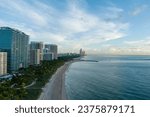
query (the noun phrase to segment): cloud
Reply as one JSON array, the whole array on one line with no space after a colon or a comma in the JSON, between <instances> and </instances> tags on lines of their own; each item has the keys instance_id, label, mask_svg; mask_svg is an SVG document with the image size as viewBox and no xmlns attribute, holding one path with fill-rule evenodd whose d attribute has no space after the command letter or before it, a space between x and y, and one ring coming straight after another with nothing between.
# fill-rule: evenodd
<instances>
[{"instance_id":1,"label":"cloud","mask_svg":"<svg viewBox=\"0 0 150 117\"><path fill-rule=\"evenodd\" d=\"M29 23L29 22L33 24L31 25L44 26L48 25L48 21L47 23L48 20L46 16L46 13L45 12L41 12L39 8L38 10L38 5L41 5L41 3L37 3L39 4L35 6L28 3L22 0L18 0L20 1L16 0L11 1L9 0L2 0L2 3L1 1L0 6L2 6L2 8L7 9L5 10L9 12L9 16L10 15L15 18L17 19L15 20L22 20L27 23ZM47 5L41 7L43 8L44 10L44 7ZM17 24L20 22L16 22Z\"/></svg>"},{"instance_id":2,"label":"cloud","mask_svg":"<svg viewBox=\"0 0 150 117\"><path fill-rule=\"evenodd\" d=\"M148 5L144 5L146 4L142 5L141 5L137 7L133 10L131 14L134 16L136 16L145 11L148 7Z\"/></svg>"},{"instance_id":3,"label":"cloud","mask_svg":"<svg viewBox=\"0 0 150 117\"><path fill-rule=\"evenodd\" d=\"M113 20L117 20L121 18L122 18L122 17L124 10L113 5L113 6L108 7L104 8L104 14L103 14L106 20L110 21Z\"/></svg>"},{"instance_id":4,"label":"cloud","mask_svg":"<svg viewBox=\"0 0 150 117\"><path fill-rule=\"evenodd\" d=\"M103 15L100 16L95 14L90 13L86 8L87 8L88 3L79 1L70 1L65 2L65 8L61 8L59 9L55 6L50 3L48 4L41 1L33 1L29 2L25 0L11 0L13 1L7 0L1 0L0 4L0 8L4 10L1 11L0 18L1 16L0 25L1 26L9 26L21 30L30 35L30 39L36 41L43 41L46 43L55 43L59 45L60 47L64 47L66 52L67 48L71 51L74 50L78 51L77 50L82 47L85 48L93 50L97 47L102 43L107 41L119 39L125 36L129 26L129 24L130 23L118 21L116 17L118 17L122 12L123 14L124 10L113 6L105 8L108 10L104 13L104 15L107 11L108 17L107 15L103 19ZM107 17L110 19L108 20L104 19ZM117 22L113 20L116 18ZM112 16L110 15L113 14Z\"/></svg>"},{"instance_id":5,"label":"cloud","mask_svg":"<svg viewBox=\"0 0 150 117\"><path fill-rule=\"evenodd\" d=\"M150 48L150 38L148 37L145 39L141 40L129 41L125 41L124 43L126 47L121 49L125 52L123 53L135 54L139 54L140 55L141 54L146 55L150 55L150 50L149 52Z\"/></svg>"},{"instance_id":6,"label":"cloud","mask_svg":"<svg viewBox=\"0 0 150 117\"><path fill-rule=\"evenodd\" d=\"M129 41L125 41L124 40L123 45L120 45L116 46L112 44L106 44L108 43L102 44L101 43L101 47L93 49L95 50L93 52L89 47L88 50L91 54L104 54L119 55L150 55L150 37L146 37L148 38L141 40Z\"/></svg>"},{"instance_id":7,"label":"cloud","mask_svg":"<svg viewBox=\"0 0 150 117\"><path fill-rule=\"evenodd\" d=\"M124 43L130 46L150 46L150 38L148 37L145 39L141 40L129 41L125 41Z\"/></svg>"}]
</instances>

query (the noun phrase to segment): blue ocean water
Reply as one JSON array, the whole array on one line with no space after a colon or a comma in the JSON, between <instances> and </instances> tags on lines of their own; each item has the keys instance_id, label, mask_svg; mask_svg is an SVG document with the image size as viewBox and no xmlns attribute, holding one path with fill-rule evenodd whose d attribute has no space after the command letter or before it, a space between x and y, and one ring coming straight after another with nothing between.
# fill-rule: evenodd
<instances>
[{"instance_id":1,"label":"blue ocean water","mask_svg":"<svg viewBox=\"0 0 150 117\"><path fill-rule=\"evenodd\" d=\"M65 82L67 94L69 99L80 100L150 100L150 56L87 56L81 59L90 60L96 60L99 62L90 62L84 61L76 62L71 65L66 73L66 80Z\"/></svg>"}]
</instances>

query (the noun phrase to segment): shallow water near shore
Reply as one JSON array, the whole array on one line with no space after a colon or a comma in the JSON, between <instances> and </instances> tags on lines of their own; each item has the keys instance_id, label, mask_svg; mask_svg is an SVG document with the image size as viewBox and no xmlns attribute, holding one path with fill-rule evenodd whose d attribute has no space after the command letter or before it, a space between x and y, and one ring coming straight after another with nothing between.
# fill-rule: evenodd
<instances>
[{"instance_id":1,"label":"shallow water near shore","mask_svg":"<svg viewBox=\"0 0 150 117\"><path fill-rule=\"evenodd\" d=\"M72 63L66 73L66 77L65 82L67 95L69 99L82 100L135 100L150 100L150 56L87 56L82 59L87 60L95 60L99 62L93 62L83 61Z\"/></svg>"}]
</instances>

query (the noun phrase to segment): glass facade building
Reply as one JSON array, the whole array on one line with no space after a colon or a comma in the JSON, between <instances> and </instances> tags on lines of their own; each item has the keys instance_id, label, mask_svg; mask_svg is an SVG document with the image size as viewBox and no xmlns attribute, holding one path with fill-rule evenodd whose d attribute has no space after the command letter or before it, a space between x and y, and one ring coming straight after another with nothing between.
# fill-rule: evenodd
<instances>
[{"instance_id":1,"label":"glass facade building","mask_svg":"<svg viewBox=\"0 0 150 117\"><path fill-rule=\"evenodd\" d=\"M22 32L18 30L7 27L0 27L0 47L1 51L6 52L7 52L8 57L7 61L8 65L8 71L10 72L18 70L20 68L24 67L24 68L28 67L29 61L29 36Z\"/></svg>"}]
</instances>

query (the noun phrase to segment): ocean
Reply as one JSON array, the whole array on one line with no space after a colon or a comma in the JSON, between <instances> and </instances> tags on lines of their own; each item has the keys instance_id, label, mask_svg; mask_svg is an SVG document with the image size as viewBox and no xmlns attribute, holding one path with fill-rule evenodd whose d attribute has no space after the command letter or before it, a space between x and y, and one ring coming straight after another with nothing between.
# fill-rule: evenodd
<instances>
[{"instance_id":1,"label":"ocean","mask_svg":"<svg viewBox=\"0 0 150 117\"><path fill-rule=\"evenodd\" d=\"M150 100L150 56L94 56L90 55L92 56L86 56L81 59L86 60L95 60L99 62L86 61L82 61L72 63L66 73L65 83L68 99L75 100Z\"/></svg>"}]
</instances>

